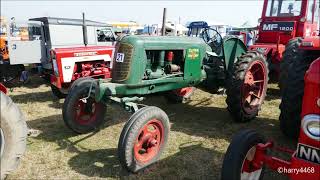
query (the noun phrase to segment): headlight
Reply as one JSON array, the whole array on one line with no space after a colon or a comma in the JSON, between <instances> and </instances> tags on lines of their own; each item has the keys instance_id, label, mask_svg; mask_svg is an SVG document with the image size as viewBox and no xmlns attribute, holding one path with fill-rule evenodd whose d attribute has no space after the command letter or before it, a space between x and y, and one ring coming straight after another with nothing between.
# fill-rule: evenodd
<instances>
[{"instance_id":1,"label":"headlight","mask_svg":"<svg viewBox=\"0 0 320 180\"><path fill-rule=\"evenodd\" d=\"M309 137L315 140L316 140L320 141L320 116L315 114L305 115L302 121L302 128L305 134Z\"/></svg>"}]
</instances>

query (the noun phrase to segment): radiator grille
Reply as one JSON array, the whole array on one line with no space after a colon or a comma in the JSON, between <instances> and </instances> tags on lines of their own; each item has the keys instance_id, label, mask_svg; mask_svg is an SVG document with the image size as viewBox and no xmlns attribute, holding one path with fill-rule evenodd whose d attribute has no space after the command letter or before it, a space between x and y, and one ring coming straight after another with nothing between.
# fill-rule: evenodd
<instances>
[{"instance_id":1,"label":"radiator grille","mask_svg":"<svg viewBox=\"0 0 320 180\"><path fill-rule=\"evenodd\" d=\"M122 53L124 54L124 57L123 62L116 62L117 54L115 54L114 60L113 60L112 79L113 82L121 82L126 80L129 78L129 74L131 67L131 62L133 54L133 46L129 44L125 43L120 43L119 47L117 48L116 53Z\"/></svg>"}]
</instances>

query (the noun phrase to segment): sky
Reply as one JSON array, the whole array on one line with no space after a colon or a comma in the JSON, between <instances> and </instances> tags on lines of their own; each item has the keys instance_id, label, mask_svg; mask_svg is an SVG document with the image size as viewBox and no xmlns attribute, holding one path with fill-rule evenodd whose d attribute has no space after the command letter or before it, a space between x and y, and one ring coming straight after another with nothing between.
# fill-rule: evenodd
<instances>
[{"instance_id":1,"label":"sky","mask_svg":"<svg viewBox=\"0 0 320 180\"><path fill-rule=\"evenodd\" d=\"M70 1L30 1L22 0L18 1L12 0L1 0L1 16L11 17L15 17L16 21L25 21L29 18L44 16L71 18L82 18L81 12L86 12L86 19L105 22L110 21L135 21L141 24L156 24L162 22L162 18L163 8L167 8L167 20L168 20L178 23L180 18L181 25L190 21L203 20L210 22L219 22L238 26L249 20L251 25L256 25L261 13L263 4L263 0L225 0L199 1L183 1L181 0L167 1L154 0L144 1L78 1L74 0Z\"/></svg>"}]
</instances>

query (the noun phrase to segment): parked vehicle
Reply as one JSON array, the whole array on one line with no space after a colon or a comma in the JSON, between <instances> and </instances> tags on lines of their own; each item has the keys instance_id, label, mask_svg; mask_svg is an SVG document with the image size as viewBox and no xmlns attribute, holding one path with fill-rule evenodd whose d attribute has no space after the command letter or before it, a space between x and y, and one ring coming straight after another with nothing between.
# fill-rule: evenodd
<instances>
[{"instance_id":1,"label":"parked vehicle","mask_svg":"<svg viewBox=\"0 0 320 180\"><path fill-rule=\"evenodd\" d=\"M7 91L5 86L0 83L0 101L1 107L0 115L1 119L0 134L0 158L1 166L0 171L1 171L0 175L1 180L6 178L8 174L15 170L19 164L21 157L23 156L26 149L26 142L28 130L25 118L21 111L17 105L13 103L10 97L6 95Z\"/></svg>"},{"instance_id":2,"label":"parked vehicle","mask_svg":"<svg viewBox=\"0 0 320 180\"><path fill-rule=\"evenodd\" d=\"M295 48L301 44L301 38L312 36L316 36L318 34L317 30L319 30L319 1L315 0L303 0L299 1L295 0L264 0L262 15L259 20L258 37L254 45L250 46L249 49L259 51L266 56L269 66L269 76L272 81L279 81L279 85L282 90L287 81L288 68L292 62L291 60L293 57L295 52Z\"/></svg>"},{"instance_id":3,"label":"parked vehicle","mask_svg":"<svg viewBox=\"0 0 320 180\"><path fill-rule=\"evenodd\" d=\"M15 39L9 33L5 40L6 44L4 47L5 51L2 51L2 59L0 60L1 78L4 82L9 81L13 78L20 75L24 68L24 64L36 64L41 67L42 71L51 81L52 92L58 97L64 97L73 81L81 77L86 77L105 78L110 77L111 60L113 55L115 40L115 36L110 25L102 23L88 20L46 17L28 19L34 24L39 23L34 28L29 27L30 35L32 30L38 32L37 37L31 36L29 40L24 41Z\"/></svg>"},{"instance_id":4,"label":"parked vehicle","mask_svg":"<svg viewBox=\"0 0 320 180\"><path fill-rule=\"evenodd\" d=\"M299 49L295 57L291 60L293 61L291 65L288 69L287 86L283 89L282 96L282 100L280 106L281 113L279 118L281 131L287 136L292 138L296 138L299 136L300 122L300 115L303 109L302 104L304 92L304 77L311 63L320 56L320 36L315 37L304 38L301 42ZM316 88L312 90L316 92Z\"/></svg>"},{"instance_id":5,"label":"parked vehicle","mask_svg":"<svg viewBox=\"0 0 320 180\"><path fill-rule=\"evenodd\" d=\"M284 174L295 180L315 180L319 179L320 169L320 83L320 58L319 54L320 50L319 38L306 38L301 42L303 51L309 50L308 53L313 54L317 51L318 55L316 61L305 54L299 59L295 59L289 70L289 77L295 77L294 82L289 82L287 87L289 95L286 97L282 97L281 114L287 114L288 109L293 109L289 112L297 117L289 116L293 118L284 120L280 118L282 131L287 135L299 134L297 149L293 150L276 146L272 141L266 141L264 137L254 130L246 130L241 132L234 136L225 156L222 168L222 180L237 179L261 179L266 167ZM291 154L291 160L286 160L270 155L272 151L280 151L286 153ZM298 91L295 95L291 94L296 90ZM299 122L295 122L299 118L303 119ZM295 75L291 74L295 71ZM310 53L310 50L315 51ZM300 128L300 131L295 129ZM290 100L290 105L288 104Z\"/></svg>"},{"instance_id":6,"label":"parked vehicle","mask_svg":"<svg viewBox=\"0 0 320 180\"><path fill-rule=\"evenodd\" d=\"M134 113L124 127L119 140L118 151L121 164L130 171L136 172L155 162L160 156L166 145L169 131L169 119L165 112L154 106L141 107L136 101L142 101L144 95L155 93L179 91L172 95L179 97L186 95L189 91L184 89L193 86L199 86L210 92L220 86L226 87L228 96L226 101L228 105L228 109L235 121L242 122L248 121L256 117L266 94L267 76L267 65L262 54L254 51L248 51L242 41L236 38L224 38L214 29L206 28L200 38L165 36L161 37L149 36L125 36L117 43L115 56L113 60L112 79L108 80L79 79L69 93L63 105L63 116L65 123L69 128L78 133L85 133L97 130L102 126L108 105L112 103L119 104L128 111Z\"/></svg>"}]
</instances>

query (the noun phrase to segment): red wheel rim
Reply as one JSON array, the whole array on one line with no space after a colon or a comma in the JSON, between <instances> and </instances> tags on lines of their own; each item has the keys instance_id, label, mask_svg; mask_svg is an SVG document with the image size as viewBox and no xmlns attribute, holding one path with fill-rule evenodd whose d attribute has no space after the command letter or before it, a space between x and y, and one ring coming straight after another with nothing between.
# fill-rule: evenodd
<instances>
[{"instance_id":1,"label":"red wheel rim","mask_svg":"<svg viewBox=\"0 0 320 180\"><path fill-rule=\"evenodd\" d=\"M189 97L192 93L194 88L192 87L187 87L183 88L175 90L174 91L175 94L181 97Z\"/></svg>"},{"instance_id":2,"label":"red wheel rim","mask_svg":"<svg viewBox=\"0 0 320 180\"><path fill-rule=\"evenodd\" d=\"M255 161L256 150L256 146L254 146L248 151L244 160L242 164L241 175L241 180L244 179L259 179L260 175L261 177L262 167L262 163L253 162Z\"/></svg>"},{"instance_id":3,"label":"red wheel rim","mask_svg":"<svg viewBox=\"0 0 320 180\"><path fill-rule=\"evenodd\" d=\"M98 110L99 107L97 103L91 98L89 98L86 103L79 99L77 103L75 105L75 120L78 124L85 125L89 124L96 120L96 114Z\"/></svg>"},{"instance_id":4,"label":"red wheel rim","mask_svg":"<svg viewBox=\"0 0 320 180\"><path fill-rule=\"evenodd\" d=\"M258 61L254 61L250 66L246 72L244 82L241 89L242 95L242 102L244 110L248 113L249 113L254 110L254 108L259 106L262 103L265 90L266 82L266 78L265 74L266 70L264 65L263 62Z\"/></svg>"},{"instance_id":5,"label":"red wheel rim","mask_svg":"<svg viewBox=\"0 0 320 180\"><path fill-rule=\"evenodd\" d=\"M155 119L153 119L143 126L140 131L136 139L134 146L134 154L135 158L138 162L143 164L147 163L155 157L156 157L159 152L160 148L161 147L164 133L164 129L162 124L159 120Z\"/></svg>"}]
</instances>

